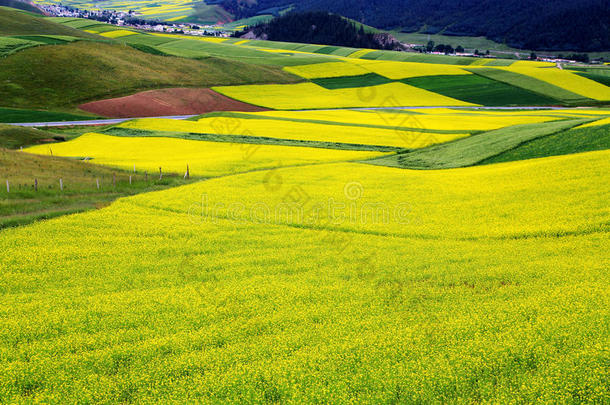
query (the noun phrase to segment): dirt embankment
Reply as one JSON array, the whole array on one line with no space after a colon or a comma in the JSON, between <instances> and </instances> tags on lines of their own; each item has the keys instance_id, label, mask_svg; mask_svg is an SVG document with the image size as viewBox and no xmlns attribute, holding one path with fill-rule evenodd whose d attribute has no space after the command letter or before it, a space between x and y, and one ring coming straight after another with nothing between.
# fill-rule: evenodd
<instances>
[{"instance_id":1,"label":"dirt embankment","mask_svg":"<svg viewBox=\"0 0 610 405\"><path fill-rule=\"evenodd\" d=\"M175 88L171 89L154 90L137 93L129 96L92 102L80 105L80 109L102 116L114 118L146 117L180 115L201 114L216 111L242 111L247 112L266 111L266 109L231 99L210 89Z\"/></svg>"}]
</instances>

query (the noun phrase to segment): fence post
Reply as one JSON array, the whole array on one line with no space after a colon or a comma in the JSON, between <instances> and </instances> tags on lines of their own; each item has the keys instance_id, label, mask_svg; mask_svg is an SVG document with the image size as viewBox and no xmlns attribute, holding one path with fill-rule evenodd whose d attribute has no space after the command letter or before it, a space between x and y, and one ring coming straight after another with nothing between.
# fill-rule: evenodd
<instances>
[{"instance_id":1,"label":"fence post","mask_svg":"<svg viewBox=\"0 0 610 405\"><path fill-rule=\"evenodd\" d=\"M163 168L159 167L159 174L160 172L159 180L162 180L162 169Z\"/></svg>"},{"instance_id":2,"label":"fence post","mask_svg":"<svg viewBox=\"0 0 610 405\"><path fill-rule=\"evenodd\" d=\"M148 173L149 172L145 171L145 181L148 182Z\"/></svg>"},{"instance_id":3,"label":"fence post","mask_svg":"<svg viewBox=\"0 0 610 405\"><path fill-rule=\"evenodd\" d=\"M7 193L11 193L10 192L9 180L7 178L6 183Z\"/></svg>"},{"instance_id":4,"label":"fence post","mask_svg":"<svg viewBox=\"0 0 610 405\"><path fill-rule=\"evenodd\" d=\"M63 181L60 177L59 182L60 186L60 190L63 191Z\"/></svg>"},{"instance_id":5,"label":"fence post","mask_svg":"<svg viewBox=\"0 0 610 405\"><path fill-rule=\"evenodd\" d=\"M189 166L187 163L186 168L186 179L190 179L190 175Z\"/></svg>"},{"instance_id":6,"label":"fence post","mask_svg":"<svg viewBox=\"0 0 610 405\"><path fill-rule=\"evenodd\" d=\"M129 179L129 183L131 186L132 182L132 177L130 174Z\"/></svg>"},{"instance_id":7,"label":"fence post","mask_svg":"<svg viewBox=\"0 0 610 405\"><path fill-rule=\"evenodd\" d=\"M133 169L133 173L136 173L136 166L134 162Z\"/></svg>"},{"instance_id":8,"label":"fence post","mask_svg":"<svg viewBox=\"0 0 610 405\"><path fill-rule=\"evenodd\" d=\"M38 183L37 178L35 178L34 185L35 190L37 193L38 189Z\"/></svg>"},{"instance_id":9,"label":"fence post","mask_svg":"<svg viewBox=\"0 0 610 405\"><path fill-rule=\"evenodd\" d=\"M100 188L99 180L97 177L96 179L96 184L98 191Z\"/></svg>"}]
</instances>

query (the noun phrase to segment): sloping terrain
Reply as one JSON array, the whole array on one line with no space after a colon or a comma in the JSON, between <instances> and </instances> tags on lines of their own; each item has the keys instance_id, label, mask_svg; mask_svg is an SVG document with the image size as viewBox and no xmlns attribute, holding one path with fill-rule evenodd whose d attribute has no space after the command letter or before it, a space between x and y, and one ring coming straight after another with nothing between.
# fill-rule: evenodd
<instances>
[{"instance_id":1,"label":"sloping terrain","mask_svg":"<svg viewBox=\"0 0 610 405\"><path fill-rule=\"evenodd\" d=\"M269 83L295 82L299 79L275 67L253 66L217 58L207 58L203 60L195 60L157 56L138 51L132 48L119 45L98 43L94 46L81 42L64 45L53 45L27 49L0 60L0 93L4 94L0 101L0 106L30 108L75 106L87 101L134 93L145 89L168 87L205 87L222 84Z\"/></svg>"},{"instance_id":2,"label":"sloping terrain","mask_svg":"<svg viewBox=\"0 0 610 405\"><path fill-rule=\"evenodd\" d=\"M73 28L58 24L41 17L37 17L31 14L18 11L10 8L0 7L0 35L14 36L15 35L61 35L78 37L92 39L102 40L103 38L96 35L84 32Z\"/></svg>"}]
</instances>

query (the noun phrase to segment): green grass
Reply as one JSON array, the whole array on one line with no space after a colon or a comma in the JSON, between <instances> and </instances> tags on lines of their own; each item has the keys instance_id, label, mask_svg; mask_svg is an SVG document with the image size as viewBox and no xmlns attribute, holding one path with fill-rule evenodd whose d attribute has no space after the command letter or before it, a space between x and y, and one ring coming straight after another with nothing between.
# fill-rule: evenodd
<instances>
[{"instance_id":1,"label":"green grass","mask_svg":"<svg viewBox=\"0 0 610 405\"><path fill-rule=\"evenodd\" d=\"M577 74L588 79L589 79L610 87L610 74L607 73L603 74L596 73L582 72L577 73Z\"/></svg>"},{"instance_id":2,"label":"green grass","mask_svg":"<svg viewBox=\"0 0 610 405\"><path fill-rule=\"evenodd\" d=\"M11 9L0 7L0 35L61 35L101 40L105 39L99 36L83 32L73 28L56 23L47 19L38 17Z\"/></svg>"},{"instance_id":3,"label":"green grass","mask_svg":"<svg viewBox=\"0 0 610 405\"><path fill-rule=\"evenodd\" d=\"M0 124L0 148L15 149L32 145L57 141L65 139L60 135L55 134L48 132L30 128L5 125Z\"/></svg>"},{"instance_id":4,"label":"green grass","mask_svg":"<svg viewBox=\"0 0 610 405\"><path fill-rule=\"evenodd\" d=\"M118 198L144 192L154 191L185 184L191 181L175 175L165 175L163 180L158 180L158 173L147 176L143 173L130 173L126 171L111 169L81 161L55 157L33 155L0 147L0 214L0 229L24 225L40 220L103 207ZM0 145L13 145L17 143L37 143L44 132L21 131L20 138L6 139L4 135L5 130L0 126ZM63 183L63 190L60 189L59 178ZM10 192L5 189L8 179ZM100 189L97 188L96 180L100 182ZM129 175L133 177L130 185ZM37 180L37 190L34 188Z\"/></svg>"},{"instance_id":5,"label":"green grass","mask_svg":"<svg viewBox=\"0 0 610 405\"><path fill-rule=\"evenodd\" d=\"M230 21L234 18L231 14L218 5L208 5L203 2L195 3L194 12L187 17L178 21L181 22L191 22L205 24L216 24L219 22L225 22Z\"/></svg>"},{"instance_id":6,"label":"green grass","mask_svg":"<svg viewBox=\"0 0 610 405\"><path fill-rule=\"evenodd\" d=\"M181 41L177 38L172 38L155 36L147 34L137 34L135 35L131 35L124 37L117 38L118 41L122 42L126 42L132 44L141 44L151 46L156 46L168 43L174 41Z\"/></svg>"},{"instance_id":7,"label":"green grass","mask_svg":"<svg viewBox=\"0 0 610 405\"><path fill-rule=\"evenodd\" d=\"M32 108L42 108L73 107L83 102L129 94L142 90L167 87L207 87L215 85L223 85L257 83L289 83L301 80L273 66L254 66L216 58L209 58L200 61L153 55L141 52L126 46L98 43L93 46L82 41L71 44L39 47L25 50L0 60L0 105L9 107Z\"/></svg>"},{"instance_id":8,"label":"green grass","mask_svg":"<svg viewBox=\"0 0 610 405\"><path fill-rule=\"evenodd\" d=\"M487 164L520 160L593 151L599 150L610 149L610 125L596 126L563 131L551 135L538 138L522 144L517 147L490 158L483 160L478 164Z\"/></svg>"},{"instance_id":9,"label":"green grass","mask_svg":"<svg viewBox=\"0 0 610 405\"><path fill-rule=\"evenodd\" d=\"M0 37L0 57L5 57L22 50L32 47L42 45L38 42L24 39L9 37Z\"/></svg>"},{"instance_id":10,"label":"green grass","mask_svg":"<svg viewBox=\"0 0 610 405\"><path fill-rule=\"evenodd\" d=\"M543 96L556 99L567 105L578 104L585 104L594 101L592 100L559 87L532 77L509 71L499 69L487 68L466 68L471 72L484 77L506 83L513 86L522 88L529 91L537 93Z\"/></svg>"},{"instance_id":11,"label":"green grass","mask_svg":"<svg viewBox=\"0 0 610 405\"><path fill-rule=\"evenodd\" d=\"M158 48L164 52L176 56L188 58L195 58L204 57L209 55L223 58L234 59L244 63L267 65L288 66L317 63L329 62L328 57L297 54L274 54L262 51L245 46L236 46L229 44L207 42L199 40L179 39L179 40L159 45ZM124 41L129 43L129 37L125 37Z\"/></svg>"},{"instance_id":12,"label":"green grass","mask_svg":"<svg viewBox=\"0 0 610 405\"><path fill-rule=\"evenodd\" d=\"M223 28L228 29L235 29L235 28L243 25L250 26L270 21L274 17L271 15L258 15L252 17L238 20L223 25Z\"/></svg>"},{"instance_id":13,"label":"green grass","mask_svg":"<svg viewBox=\"0 0 610 405\"><path fill-rule=\"evenodd\" d=\"M393 82L393 80L379 75L375 73L366 74L357 76L348 76L328 78L312 79L312 82L327 89L333 89L352 88L372 86Z\"/></svg>"},{"instance_id":14,"label":"green grass","mask_svg":"<svg viewBox=\"0 0 610 405\"><path fill-rule=\"evenodd\" d=\"M424 63L448 64L455 65L469 65L474 62L476 58L439 55L424 54L409 52L386 51L378 50L367 53L360 58L362 59L379 60L398 61L402 61Z\"/></svg>"},{"instance_id":15,"label":"green grass","mask_svg":"<svg viewBox=\"0 0 610 405\"><path fill-rule=\"evenodd\" d=\"M316 51L316 53L325 54L333 54L334 52L339 50L341 48L338 46L324 46Z\"/></svg>"},{"instance_id":16,"label":"green grass","mask_svg":"<svg viewBox=\"0 0 610 405\"><path fill-rule=\"evenodd\" d=\"M70 121L92 119L96 116L88 115L83 115L51 111L30 110L5 108L0 108L0 123L16 123L39 122Z\"/></svg>"},{"instance_id":17,"label":"green grass","mask_svg":"<svg viewBox=\"0 0 610 405\"><path fill-rule=\"evenodd\" d=\"M555 99L498 81L479 75L471 74L469 75L459 75L427 76L410 78L401 80L404 83L460 100L476 104L488 106L537 105L553 105L559 102Z\"/></svg>"},{"instance_id":18,"label":"green grass","mask_svg":"<svg viewBox=\"0 0 610 405\"><path fill-rule=\"evenodd\" d=\"M513 149L524 143L535 139L567 130L593 120L590 118L585 119L567 120L538 124L531 124L517 125L474 135L453 141L397 155L375 159L367 162L372 164L414 169L444 169L471 166L497 155Z\"/></svg>"},{"instance_id":19,"label":"green grass","mask_svg":"<svg viewBox=\"0 0 610 405\"><path fill-rule=\"evenodd\" d=\"M81 38L67 36L51 35L24 35L22 36L15 36L12 38L16 38L28 40L48 45L53 45L62 44L68 42L72 42L83 39Z\"/></svg>"}]
</instances>

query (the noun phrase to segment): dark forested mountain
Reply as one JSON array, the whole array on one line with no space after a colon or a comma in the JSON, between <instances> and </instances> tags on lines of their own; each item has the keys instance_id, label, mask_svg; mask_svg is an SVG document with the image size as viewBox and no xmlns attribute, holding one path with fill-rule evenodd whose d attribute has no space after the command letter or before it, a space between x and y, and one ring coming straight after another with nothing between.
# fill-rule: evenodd
<instances>
[{"instance_id":1,"label":"dark forested mountain","mask_svg":"<svg viewBox=\"0 0 610 405\"><path fill-rule=\"evenodd\" d=\"M310 43L350 47L395 50L401 49L401 44L394 40L390 35L366 32L361 25L348 20L338 15L325 12L314 12L294 13L290 12L265 23L259 24L244 31L236 33L237 36L246 36L276 41Z\"/></svg>"},{"instance_id":2,"label":"dark forested mountain","mask_svg":"<svg viewBox=\"0 0 610 405\"><path fill-rule=\"evenodd\" d=\"M276 13L289 8L295 11L321 10L333 12L381 29L398 29L410 32L419 31L433 34L481 36L519 48L549 50L610 51L610 0L604 0L391 0L222 0L221 5L238 18L242 18L263 13Z\"/></svg>"}]
</instances>

